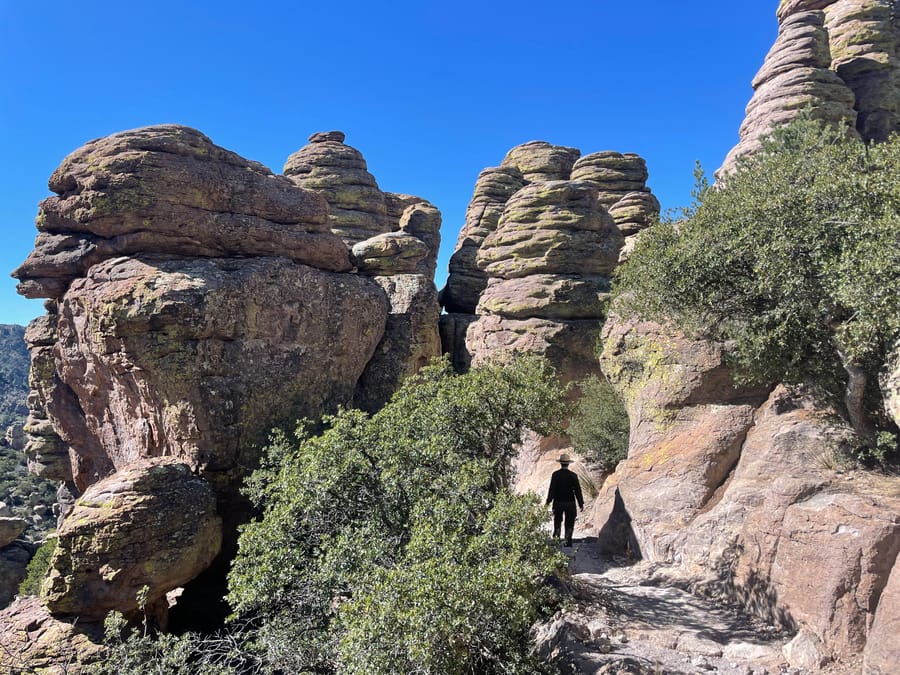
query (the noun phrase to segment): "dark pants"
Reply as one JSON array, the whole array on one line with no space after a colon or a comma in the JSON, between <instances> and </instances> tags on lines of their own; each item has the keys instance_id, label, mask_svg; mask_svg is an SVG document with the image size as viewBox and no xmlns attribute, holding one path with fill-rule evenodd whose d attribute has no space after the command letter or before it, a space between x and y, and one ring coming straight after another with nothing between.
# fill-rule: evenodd
<instances>
[{"instance_id":1,"label":"dark pants","mask_svg":"<svg viewBox=\"0 0 900 675\"><path fill-rule=\"evenodd\" d=\"M553 501L553 536L557 539L560 535L560 527L565 517L565 545L571 545L577 511L577 507L576 502L565 502Z\"/></svg>"}]
</instances>

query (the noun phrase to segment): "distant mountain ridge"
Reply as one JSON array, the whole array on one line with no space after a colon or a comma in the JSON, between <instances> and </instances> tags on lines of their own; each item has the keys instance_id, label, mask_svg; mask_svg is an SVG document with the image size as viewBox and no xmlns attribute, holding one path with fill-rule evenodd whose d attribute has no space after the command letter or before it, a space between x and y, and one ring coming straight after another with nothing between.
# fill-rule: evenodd
<instances>
[{"instance_id":1,"label":"distant mountain ridge","mask_svg":"<svg viewBox=\"0 0 900 675\"><path fill-rule=\"evenodd\" d=\"M30 358L24 339L25 327L13 324L0 324L0 431L16 421L23 421L27 414L26 401L29 389L28 384L28 376L30 364Z\"/></svg>"}]
</instances>

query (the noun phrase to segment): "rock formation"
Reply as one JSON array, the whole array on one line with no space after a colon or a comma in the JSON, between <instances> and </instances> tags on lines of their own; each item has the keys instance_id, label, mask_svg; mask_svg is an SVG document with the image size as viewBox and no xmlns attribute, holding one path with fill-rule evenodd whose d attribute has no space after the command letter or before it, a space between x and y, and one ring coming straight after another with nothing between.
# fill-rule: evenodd
<instances>
[{"instance_id":1,"label":"rock formation","mask_svg":"<svg viewBox=\"0 0 900 675\"><path fill-rule=\"evenodd\" d=\"M154 458L133 463L89 487L77 501L73 510L60 529L49 575L41 592L51 613L79 617L85 620L101 620L112 609L132 614L139 609L138 595L144 592L145 610L162 603L167 610L166 594L190 581L209 566L220 550L223 523L216 513L216 497L208 483L191 472L188 466L170 458Z\"/></svg>"},{"instance_id":2,"label":"rock formation","mask_svg":"<svg viewBox=\"0 0 900 675\"><path fill-rule=\"evenodd\" d=\"M754 94L747 108L747 115L741 127L739 144L731 151L719 171L720 175L732 171L739 157L751 155L759 150L761 138L808 108L812 117L830 124L847 124L849 134L868 140L881 141L900 128L900 25L895 0L783 0L778 8L779 34L760 71L753 80Z\"/></svg>"},{"instance_id":3,"label":"rock formation","mask_svg":"<svg viewBox=\"0 0 900 675\"><path fill-rule=\"evenodd\" d=\"M638 155L602 152L581 157L576 149L535 141L510 149L500 167L484 169L479 176L456 249L450 261L450 274L441 299L448 313L440 319L444 348L459 369L501 352L525 350L549 355L566 382L582 378L596 368L592 354L609 288L609 276L616 265L626 234L631 235L657 218L660 205L646 187L647 171L645 162Z\"/></svg>"},{"instance_id":4,"label":"rock formation","mask_svg":"<svg viewBox=\"0 0 900 675\"><path fill-rule=\"evenodd\" d=\"M433 281L440 240L440 212L424 199L415 196L381 192L361 153L344 143L345 135L338 131L314 133L309 138L310 143L289 157L283 171L296 185L316 191L326 199L329 210L328 223L332 232L340 236L351 249L351 260L360 274L372 277L389 298L390 308L384 335L365 371L359 380L354 403L365 410L374 411L384 404L405 378L440 353L440 339L437 326L440 309Z\"/></svg>"},{"instance_id":5,"label":"rock formation","mask_svg":"<svg viewBox=\"0 0 900 675\"><path fill-rule=\"evenodd\" d=\"M99 619L109 610L134 611L136 591L147 585L149 601L164 622L166 592L187 584L211 564L220 547L233 552L236 524L248 515L239 489L273 426L313 417L353 401L373 409L387 399L403 379L439 352L437 295L432 278L439 242L440 212L420 197L382 193L368 176L360 154L342 143L340 132L313 135L312 144L289 160L290 179L217 146L196 130L168 125L125 132L93 141L68 156L49 180L55 195L41 202L35 249L15 273L22 295L47 298L47 313L30 324L25 336L32 358L26 452L31 470L59 482L67 502L44 599L54 615ZM338 234L355 206L369 208L370 220L354 255ZM219 583L227 561L217 560ZM312 190L297 184L316 179Z\"/></svg>"},{"instance_id":6,"label":"rock formation","mask_svg":"<svg viewBox=\"0 0 900 675\"><path fill-rule=\"evenodd\" d=\"M802 632L789 652L805 662L857 655L873 642L870 632L879 613L887 626L893 621L891 608L883 609L883 592L900 553L900 486L894 478L881 484L865 474L844 474L833 469L837 450L853 433L811 390L735 387L720 345L689 339L671 327L613 316L604 327L601 360L604 373L624 398L631 422L630 452L601 490L592 515L604 548L622 553L629 545L643 558L675 564L698 586L736 601L778 625ZM625 532L612 517L617 499L628 516Z\"/></svg>"}]
</instances>

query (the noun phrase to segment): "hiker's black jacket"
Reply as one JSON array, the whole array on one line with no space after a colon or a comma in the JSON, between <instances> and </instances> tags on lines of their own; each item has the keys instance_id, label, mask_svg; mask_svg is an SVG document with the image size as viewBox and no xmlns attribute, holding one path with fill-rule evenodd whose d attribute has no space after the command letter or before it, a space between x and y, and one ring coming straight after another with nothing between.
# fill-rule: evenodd
<instances>
[{"instance_id":1,"label":"hiker's black jacket","mask_svg":"<svg viewBox=\"0 0 900 675\"><path fill-rule=\"evenodd\" d=\"M577 502L579 507L583 507L583 499L582 492L577 475L573 472L566 468L561 468L552 474L550 485L546 502L548 505L552 502Z\"/></svg>"}]
</instances>

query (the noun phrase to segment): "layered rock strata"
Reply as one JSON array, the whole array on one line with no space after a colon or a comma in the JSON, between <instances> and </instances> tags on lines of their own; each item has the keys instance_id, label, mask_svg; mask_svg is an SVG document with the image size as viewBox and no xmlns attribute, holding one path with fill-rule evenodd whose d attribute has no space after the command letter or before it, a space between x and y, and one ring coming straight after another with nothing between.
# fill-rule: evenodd
<instances>
[{"instance_id":1,"label":"layered rock strata","mask_svg":"<svg viewBox=\"0 0 900 675\"><path fill-rule=\"evenodd\" d=\"M900 486L895 478L878 482L865 475L846 475L833 469L839 449L853 434L834 412L810 391L777 387L771 390L736 386L726 365L722 346L686 337L671 327L613 315L604 327L601 363L605 374L624 399L632 423L628 457L603 486L592 515L604 549L674 564L698 587L739 602L776 625L799 631L803 637L789 652L806 663L856 656L874 644L872 630L881 615L887 627L894 617L883 592L900 553ZM872 661L883 662L884 655L873 646Z\"/></svg>"},{"instance_id":2,"label":"layered rock strata","mask_svg":"<svg viewBox=\"0 0 900 675\"><path fill-rule=\"evenodd\" d=\"M224 552L233 552L237 524L248 512L238 490L273 426L316 417L356 398L373 410L390 396L401 380L439 352L437 295L432 278L439 240L440 214L429 202L415 196L378 194L378 232L366 233L355 256L330 226L330 189L310 190L217 146L196 130L167 125L125 132L94 141L68 156L49 181L56 195L41 202L35 250L15 273L23 295L46 298L47 314L31 323L25 335L32 357L26 451L31 470L64 483L59 494L68 496L46 599L53 614L101 618L108 609L134 610L135 590L145 586L161 608L166 593L196 577L215 557L221 537ZM360 156L331 133L313 136L314 155L338 172L342 161L360 176ZM309 173L327 182L328 174L312 168ZM226 560L213 566L223 573Z\"/></svg>"},{"instance_id":3,"label":"layered rock strata","mask_svg":"<svg viewBox=\"0 0 900 675\"><path fill-rule=\"evenodd\" d=\"M578 379L594 369L590 343L597 337L610 275L619 259L625 236L634 234L657 219L660 206L647 187L647 164L638 155L613 152L594 153L580 158L579 150L535 140L509 150L500 167L486 169L480 173L467 213L466 221L450 263L450 275L440 298L448 313L440 318L444 351L451 353L454 364L462 369L499 351L526 350L552 355L565 380Z\"/></svg>"},{"instance_id":4,"label":"layered rock strata","mask_svg":"<svg viewBox=\"0 0 900 675\"><path fill-rule=\"evenodd\" d=\"M733 171L739 158L759 151L761 138L807 109L814 118L835 125L846 125L849 134L868 140L881 141L900 128L900 24L895 0L784 0L778 8L779 34L762 67L753 81L754 95L748 105L738 144L729 154L718 173L722 175Z\"/></svg>"},{"instance_id":5,"label":"layered rock strata","mask_svg":"<svg viewBox=\"0 0 900 675\"><path fill-rule=\"evenodd\" d=\"M387 295L390 307L384 335L359 382L354 398L355 404L369 411L377 410L399 386L403 379L441 353L438 320L440 309L433 280L440 241L441 216L438 210L424 199L410 195L381 192L361 153L344 143L345 135L338 131L311 134L308 144L288 158L283 171L296 185L321 193L328 203L330 231L341 237L351 250L351 260L360 274L370 276Z\"/></svg>"}]
</instances>

